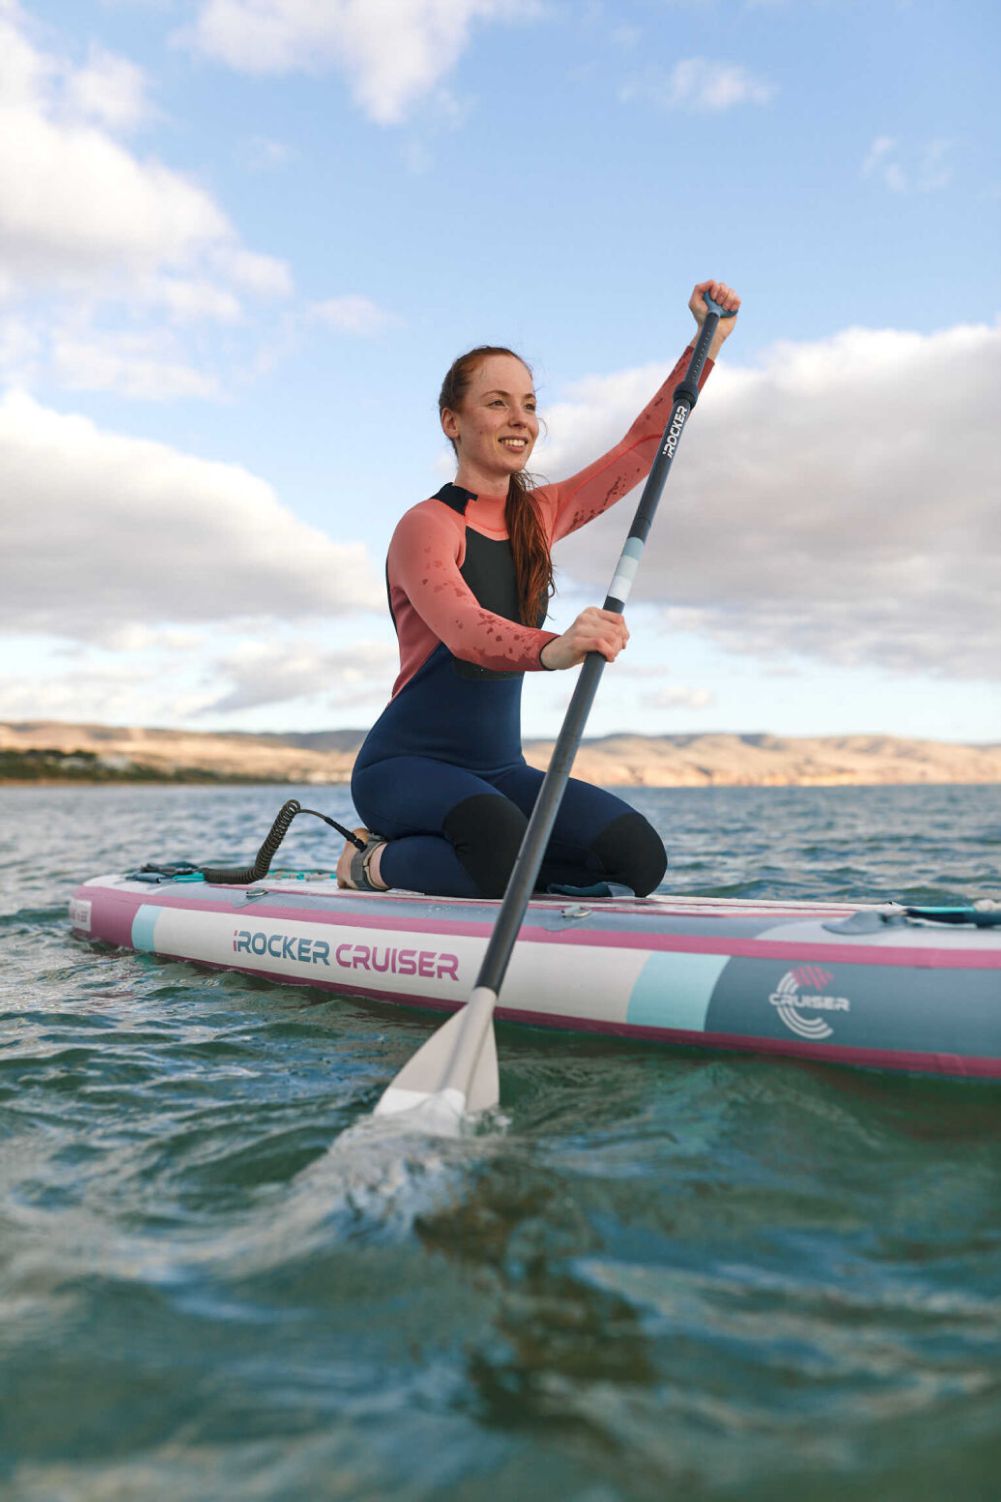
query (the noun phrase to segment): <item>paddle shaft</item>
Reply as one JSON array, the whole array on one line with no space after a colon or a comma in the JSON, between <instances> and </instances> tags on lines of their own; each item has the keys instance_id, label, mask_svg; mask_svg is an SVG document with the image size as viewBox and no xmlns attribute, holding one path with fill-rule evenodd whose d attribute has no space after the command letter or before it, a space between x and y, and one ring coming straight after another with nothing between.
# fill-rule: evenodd
<instances>
[{"instance_id":1,"label":"paddle shaft","mask_svg":"<svg viewBox=\"0 0 1001 1502\"><path fill-rule=\"evenodd\" d=\"M535 803L475 985L498 996L532 894L606 661L599 652L586 655L549 766ZM701 328L686 374L674 392L672 410L604 603L604 610L619 612L624 609L685 423L698 398L698 384L720 316L719 311L709 311Z\"/></svg>"}]
</instances>

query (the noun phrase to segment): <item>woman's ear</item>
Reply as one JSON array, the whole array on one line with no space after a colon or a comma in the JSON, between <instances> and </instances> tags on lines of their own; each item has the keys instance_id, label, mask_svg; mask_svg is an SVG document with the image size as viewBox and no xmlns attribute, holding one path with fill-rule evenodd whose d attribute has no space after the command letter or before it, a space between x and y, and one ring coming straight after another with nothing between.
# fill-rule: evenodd
<instances>
[{"instance_id":1,"label":"woman's ear","mask_svg":"<svg viewBox=\"0 0 1001 1502\"><path fill-rule=\"evenodd\" d=\"M443 433L453 443L459 440L459 424L455 413L450 409L445 408L440 415L440 420Z\"/></svg>"}]
</instances>

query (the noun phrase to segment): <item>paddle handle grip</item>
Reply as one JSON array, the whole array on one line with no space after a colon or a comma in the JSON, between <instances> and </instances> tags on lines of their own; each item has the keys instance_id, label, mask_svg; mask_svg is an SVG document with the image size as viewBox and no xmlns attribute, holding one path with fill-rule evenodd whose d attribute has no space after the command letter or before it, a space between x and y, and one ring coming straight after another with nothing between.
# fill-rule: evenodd
<instances>
[{"instance_id":1,"label":"paddle handle grip","mask_svg":"<svg viewBox=\"0 0 1001 1502\"><path fill-rule=\"evenodd\" d=\"M703 292L703 299L710 314L715 314L717 318L726 320L736 316L735 310L727 310L707 292Z\"/></svg>"},{"instance_id":2,"label":"paddle handle grip","mask_svg":"<svg viewBox=\"0 0 1001 1502\"><path fill-rule=\"evenodd\" d=\"M712 340L721 319L732 318L736 314L727 311L705 291L703 297L707 310L706 317L701 327L694 351L683 379L672 393L674 402L684 401L688 408L681 420L681 426L698 401L699 384ZM672 427L669 423L665 438Z\"/></svg>"}]
</instances>

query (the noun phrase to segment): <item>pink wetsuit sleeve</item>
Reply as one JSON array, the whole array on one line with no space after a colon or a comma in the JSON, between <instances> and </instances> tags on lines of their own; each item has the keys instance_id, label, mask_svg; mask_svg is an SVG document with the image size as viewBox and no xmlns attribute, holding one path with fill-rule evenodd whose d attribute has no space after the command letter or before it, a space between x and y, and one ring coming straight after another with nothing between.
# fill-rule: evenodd
<instances>
[{"instance_id":1,"label":"pink wetsuit sleeve","mask_svg":"<svg viewBox=\"0 0 1001 1502\"><path fill-rule=\"evenodd\" d=\"M434 500L419 504L406 513L396 528L387 557L391 593L401 592L420 621L408 620L409 612L396 611L403 661L412 656L407 634L420 632L421 623L458 658L496 671L541 670L540 651L557 634L520 625L482 608L460 573L464 530L456 526L446 507ZM429 656L435 641L429 640L423 658Z\"/></svg>"},{"instance_id":2,"label":"pink wetsuit sleeve","mask_svg":"<svg viewBox=\"0 0 1001 1502\"><path fill-rule=\"evenodd\" d=\"M686 372L691 350L689 345L662 385L619 443L602 457L564 481L542 487L534 492L548 518L552 542L566 536L596 517L634 488L648 474L671 409L674 390ZM714 362L707 359L699 383L700 391L712 369Z\"/></svg>"}]
</instances>

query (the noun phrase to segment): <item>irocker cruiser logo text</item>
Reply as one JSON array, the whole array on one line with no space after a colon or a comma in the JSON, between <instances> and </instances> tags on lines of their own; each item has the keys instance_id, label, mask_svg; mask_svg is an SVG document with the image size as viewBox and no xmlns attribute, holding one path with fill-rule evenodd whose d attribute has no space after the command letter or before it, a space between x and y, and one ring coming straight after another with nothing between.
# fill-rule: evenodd
<instances>
[{"instance_id":1,"label":"irocker cruiser logo text","mask_svg":"<svg viewBox=\"0 0 1001 1502\"><path fill-rule=\"evenodd\" d=\"M322 940L261 931L235 930L233 940L233 951L305 963L330 965L330 944Z\"/></svg>"},{"instance_id":2,"label":"irocker cruiser logo text","mask_svg":"<svg viewBox=\"0 0 1001 1502\"><path fill-rule=\"evenodd\" d=\"M431 979L459 981L459 957L453 953L389 945L342 942L333 947L327 940L259 930L236 929L233 936L234 952L307 964Z\"/></svg>"}]
</instances>

